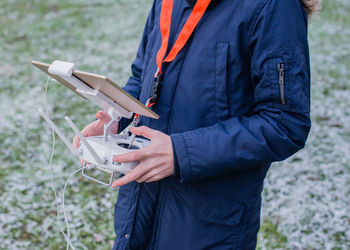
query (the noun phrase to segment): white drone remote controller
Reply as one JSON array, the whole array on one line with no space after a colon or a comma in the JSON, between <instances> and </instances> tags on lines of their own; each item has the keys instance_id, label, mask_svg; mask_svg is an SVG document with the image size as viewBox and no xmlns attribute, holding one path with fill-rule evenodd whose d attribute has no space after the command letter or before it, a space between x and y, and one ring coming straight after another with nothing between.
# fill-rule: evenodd
<instances>
[{"instance_id":1,"label":"white drone remote controller","mask_svg":"<svg viewBox=\"0 0 350 250\"><path fill-rule=\"evenodd\" d=\"M115 172L125 174L136 166L139 162L132 162L120 163L112 161L114 156L138 150L148 146L149 140L137 137L134 135L129 136L129 128L137 125L138 121L134 119L132 123L119 134L112 134L110 129L113 123L119 121L122 117L131 118L133 113L119 105L110 98L98 90L94 89L72 74L74 68L74 64L61 61L54 61L48 69L48 73L53 76L59 76L59 80L64 80L66 84L68 83L76 89L73 90L102 108L108 113L111 118L109 123L104 125L104 135L98 136L84 137L70 118L66 116L65 119L76 135L81 139L79 149L74 148L72 144L43 110L39 109L40 114L74 154L80 157L84 162L85 167L82 171L82 175L92 180L107 186L111 185L113 181ZM111 174L109 182L103 182L86 174L85 168L96 168Z\"/></svg>"},{"instance_id":2,"label":"white drone remote controller","mask_svg":"<svg viewBox=\"0 0 350 250\"><path fill-rule=\"evenodd\" d=\"M117 172L125 174L135 167L139 162L133 162L119 163L113 161L113 157L117 155L126 153L146 147L149 143L149 140L142 139L137 137L131 145L131 140L122 138L120 135L115 135L117 136L112 137L106 142L104 142L102 136L87 137L86 140L91 146L95 150L96 154L102 156L102 164L97 164L93 156L88 149L85 144L81 142L78 151L82 153L80 157L86 162L93 163L98 168L105 171Z\"/></svg>"}]
</instances>

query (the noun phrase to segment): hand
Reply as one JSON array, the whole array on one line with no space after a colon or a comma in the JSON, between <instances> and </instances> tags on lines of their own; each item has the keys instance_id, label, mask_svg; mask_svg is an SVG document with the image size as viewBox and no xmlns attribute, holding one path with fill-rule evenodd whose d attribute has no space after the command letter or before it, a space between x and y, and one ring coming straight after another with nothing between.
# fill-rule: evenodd
<instances>
[{"instance_id":1,"label":"hand","mask_svg":"<svg viewBox=\"0 0 350 250\"><path fill-rule=\"evenodd\" d=\"M122 162L139 161L138 165L124 176L111 184L113 188L121 186L131 182L135 180L140 183L143 182L151 182L160 180L166 177L171 176L174 172L174 164L172 143L170 136L167 135L159 131L151 129L145 126L137 127L130 128L130 132L136 135L139 135L151 140L151 143L147 147L128 153L114 156L113 160L122 163Z\"/></svg>"},{"instance_id":2,"label":"hand","mask_svg":"<svg viewBox=\"0 0 350 250\"><path fill-rule=\"evenodd\" d=\"M84 137L103 135L104 129L104 124L107 124L111 119L109 115L104 111L103 112L102 110L97 112L95 116L98 120L86 126L81 132ZM73 140L73 145L75 148L79 148L80 138L76 135ZM117 122L113 124L111 129L112 133L117 133L119 123ZM83 164L83 160L80 160L82 164Z\"/></svg>"}]
</instances>

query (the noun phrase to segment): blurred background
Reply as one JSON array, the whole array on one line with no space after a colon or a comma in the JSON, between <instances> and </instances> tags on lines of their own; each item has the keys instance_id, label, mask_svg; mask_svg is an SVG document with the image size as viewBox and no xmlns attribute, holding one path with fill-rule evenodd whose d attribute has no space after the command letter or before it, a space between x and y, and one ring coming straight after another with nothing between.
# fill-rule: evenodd
<instances>
[{"instance_id":1,"label":"blurred background","mask_svg":"<svg viewBox=\"0 0 350 250\"><path fill-rule=\"evenodd\" d=\"M44 91L46 75L31 65L31 59L49 63L57 59L74 62L79 69L107 75L123 87L130 74L130 65L135 55L146 17L151 6L151 0L120 0L88 1L48 0L0 0L0 249L65 249L65 242L56 223L56 209L48 165L51 148L51 131L35 111L44 104ZM274 163L266 180L263 194L262 225L259 235L258 249L350 249L350 51L350 0L323 0L322 9L319 14L311 19L309 30L312 70L312 119L313 125L306 148L282 163ZM113 222L113 206L117 197L117 190L109 189L77 176L71 181L66 197L73 242L77 249L110 249L114 239ZM66 115L70 115L80 128L94 120L94 114L98 108L77 96L57 83L53 82L49 84L48 105L52 118L70 137L74 136L62 118ZM53 160L54 176L61 194L65 180L80 165L60 140L56 140L56 152Z\"/></svg>"}]
</instances>

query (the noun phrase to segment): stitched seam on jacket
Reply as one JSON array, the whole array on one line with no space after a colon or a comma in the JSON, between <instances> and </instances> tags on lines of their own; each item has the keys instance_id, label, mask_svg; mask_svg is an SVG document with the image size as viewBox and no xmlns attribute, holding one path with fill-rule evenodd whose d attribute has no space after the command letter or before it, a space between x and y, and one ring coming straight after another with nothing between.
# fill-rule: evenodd
<instances>
[{"instance_id":1,"label":"stitched seam on jacket","mask_svg":"<svg viewBox=\"0 0 350 250\"><path fill-rule=\"evenodd\" d=\"M215 101L215 113L216 121L222 121L225 116L224 120L229 118L231 113L230 110L229 98L228 94L229 82L228 78L229 74L229 69L226 68L229 66L229 52L230 42L228 41L216 41L215 50L215 72L214 70L215 78L215 93L214 97ZM226 108L227 110L222 112L222 116L220 119L218 105L219 96L220 92L216 90L218 90L219 83L218 82L218 75L217 60L219 56L218 53L218 46L221 45L226 45L225 52L225 68L223 72L223 74L224 82L220 84L224 84L224 87L222 91L223 96L221 96L221 100L223 98L225 103L225 107L220 107L224 109Z\"/></svg>"},{"instance_id":2,"label":"stitched seam on jacket","mask_svg":"<svg viewBox=\"0 0 350 250\"><path fill-rule=\"evenodd\" d=\"M158 219L160 211L160 205L161 187L161 181L157 181L159 182L159 184L156 196L155 212L154 213L152 223L150 238L149 242L147 242L147 245L146 250L153 250L153 248L151 248L152 244L154 245L155 244L154 242L156 239L156 234L159 220Z\"/></svg>"},{"instance_id":3,"label":"stitched seam on jacket","mask_svg":"<svg viewBox=\"0 0 350 250\"><path fill-rule=\"evenodd\" d=\"M173 117L174 105L175 98L177 94L177 90L179 82L179 79L181 74L183 70L183 66L185 61L188 49L190 45L191 44L188 44L183 48L184 52L184 59L183 57L182 61L178 76L176 80L175 85L174 92L171 104L172 104L169 116L168 123L168 134L170 134L171 128L171 122ZM192 41L191 39L190 43Z\"/></svg>"},{"instance_id":4,"label":"stitched seam on jacket","mask_svg":"<svg viewBox=\"0 0 350 250\"><path fill-rule=\"evenodd\" d=\"M164 211L164 207L166 203L168 196L168 192L162 191L160 199L161 199L163 195L164 197L165 195L163 204L160 204L159 211L158 219L157 222L156 233L155 237L156 237L154 245L154 249L157 249L158 245L159 247L160 232L161 224ZM163 182L164 184L162 185L166 185L168 183ZM163 190L167 190L167 188L163 188Z\"/></svg>"},{"instance_id":5,"label":"stitched seam on jacket","mask_svg":"<svg viewBox=\"0 0 350 250\"><path fill-rule=\"evenodd\" d=\"M136 184L136 187L139 186L139 190L137 194L136 205L135 212L133 217L134 217L133 221L134 223L132 227L131 234L131 238L128 245L129 245L129 249L132 245L132 244L134 237L134 233L136 217L139 206L139 202L141 191L143 187L143 183L139 183L141 184Z\"/></svg>"},{"instance_id":6,"label":"stitched seam on jacket","mask_svg":"<svg viewBox=\"0 0 350 250\"><path fill-rule=\"evenodd\" d=\"M215 85L214 97L215 103L215 113L216 121L218 121L218 116L217 99L217 65L218 49L218 42L216 42L215 47L215 65L214 63L215 67L214 75Z\"/></svg>"},{"instance_id":7,"label":"stitched seam on jacket","mask_svg":"<svg viewBox=\"0 0 350 250\"><path fill-rule=\"evenodd\" d=\"M177 94L177 88L179 83L179 79L181 74L183 70L183 66L185 62L187 53L190 46L192 42L193 38L195 34L195 29L189 39L185 45L182 50L183 55L183 59L178 61L182 61L180 68L179 73L177 76L176 82L175 83L174 94L172 100L172 104L168 120L168 130L167 128L168 134L170 134L171 128L171 123L173 115L174 107L174 101ZM177 28L176 32L179 35L181 23L181 20L180 23L178 27ZM173 38L176 39L177 37Z\"/></svg>"},{"instance_id":8,"label":"stitched seam on jacket","mask_svg":"<svg viewBox=\"0 0 350 250\"><path fill-rule=\"evenodd\" d=\"M184 135L183 133L182 137L183 135L183 138L185 146L186 156L188 160L189 165L188 168L189 166L189 171L191 175L191 181L193 181L194 177L193 179L193 174L194 176L191 160L190 155L188 151L188 144ZM181 170L180 173L181 175Z\"/></svg>"},{"instance_id":9,"label":"stitched seam on jacket","mask_svg":"<svg viewBox=\"0 0 350 250\"><path fill-rule=\"evenodd\" d=\"M152 42L154 44L156 43L157 37L158 36L160 35L158 34L152 34L154 31L154 33L159 31L158 25L156 25L154 29L155 30L153 30L148 34L150 35L154 35L154 37L151 42L150 40L152 39L148 39L147 43ZM150 51L149 57L146 63L146 67L145 70L148 71L151 66L150 63L151 57L153 56L154 52L154 51L156 48L156 46L152 46L151 50Z\"/></svg>"},{"instance_id":10,"label":"stitched seam on jacket","mask_svg":"<svg viewBox=\"0 0 350 250\"><path fill-rule=\"evenodd\" d=\"M118 240L118 238L120 234L120 233L124 227L125 226L125 222L127 218L128 213L129 213L132 202L132 199L133 198L129 199L129 205L125 216L123 222L120 227L118 231L119 231L119 235L117 235L117 239L115 240ZM132 192L132 196L130 197L133 197L135 193L136 187L135 185Z\"/></svg>"},{"instance_id":11,"label":"stitched seam on jacket","mask_svg":"<svg viewBox=\"0 0 350 250\"><path fill-rule=\"evenodd\" d=\"M270 0L266 0L266 1L263 5L260 10L257 11L257 14L255 18L254 19L253 24L249 32L248 39L249 42L251 40L251 36L254 29L256 27L257 21L263 11L267 5Z\"/></svg>"}]
</instances>

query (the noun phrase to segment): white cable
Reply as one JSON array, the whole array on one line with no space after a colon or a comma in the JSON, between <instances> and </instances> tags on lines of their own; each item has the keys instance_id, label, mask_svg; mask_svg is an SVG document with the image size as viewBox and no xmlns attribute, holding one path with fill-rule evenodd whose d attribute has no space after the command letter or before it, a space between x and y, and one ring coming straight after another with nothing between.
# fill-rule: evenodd
<instances>
[{"instance_id":1,"label":"white cable","mask_svg":"<svg viewBox=\"0 0 350 250\"><path fill-rule=\"evenodd\" d=\"M64 215L64 219L67 227L67 245L66 249L68 250L69 249L69 245L74 249L70 241L70 233L69 224L65 208L65 191L68 184L71 178L77 173L88 167L83 167L76 170L70 175L65 184L64 187L62 194L63 199L62 202L62 206Z\"/></svg>"},{"instance_id":2,"label":"white cable","mask_svg":"<svg viewBox=\"0 0 350 250\"><path fill-rule=\"evenodd\" d=\"M57 224L59 228L60 231L64 237L67 243L67 250L69 245L72 249L75 249L70 241L70 237L67 237L67 236L61 226L60 220L59 205L59 200L57 194L57 187L53 177L53 169L52 162L55 150L55 134L53 129L51 129L52 135L52 146L50 158L49 163L50 174L53 192L54 192L56 206ZM45 111L49 117L49 114L47 102L47 97L48 85L52 77L48 77L46 82L45 89L45 101L44 105ZM66 226L69 230L69 226L67 223ZM65 215L65 210L64 213Z\"/></svg>"}]
</instances>

